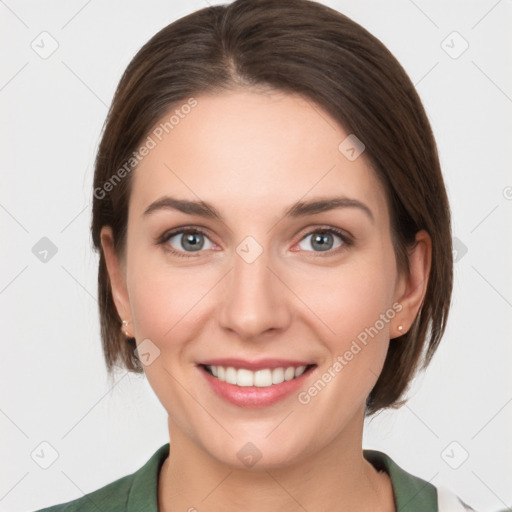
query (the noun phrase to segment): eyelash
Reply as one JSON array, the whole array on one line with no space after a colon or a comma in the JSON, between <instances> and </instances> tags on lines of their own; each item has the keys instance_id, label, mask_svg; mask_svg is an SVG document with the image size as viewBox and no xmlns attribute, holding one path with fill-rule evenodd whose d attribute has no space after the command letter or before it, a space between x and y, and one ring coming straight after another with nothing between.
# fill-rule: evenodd
<instances>
[{"instance_id":1,"label":"eyelash","mask_svg":"<svg viewBox=\"0 0 512 512\"><path fill-rule=\"evenodd\" d=\"M164 233L158 240L156 244L164 246L166 251L174 256L188 258L195 257L192 253L188 253L185 251L178 251L169 246L165 246L170 239L176 235L185 233L192 234L202 234L209 238L207 232L200 228L191 226L183 227ZM305 234L299 241L300 242L309 236L316 233L327 234L336 234L343 242L342 246L332 250L325 251L325 255L330 256L336 254L354 244L352 238L343 231L332 227L319 227ZM305 251L314 253L317 256L323 257L322 251ZM199 253L203 251L196 251Z\"/></svg>"}]
</instances>

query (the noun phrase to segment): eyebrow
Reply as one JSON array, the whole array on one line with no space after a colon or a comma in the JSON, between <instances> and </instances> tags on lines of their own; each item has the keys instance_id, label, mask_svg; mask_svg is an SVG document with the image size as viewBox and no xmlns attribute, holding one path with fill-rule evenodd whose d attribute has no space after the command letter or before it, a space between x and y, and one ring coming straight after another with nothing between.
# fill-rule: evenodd
<instances>
[{"instance_id":1,"label":"eyebrow","mask_svg":"<svg viewBox=\"0 0 512 512\"><path fill-rule=\"evenodd\" d=\"M331 197L327 198L321 198L308 201L298 201L284 211L283 218L297 218L342 208L355 208L365 213L372 222L375 222L375 218L370 208L359 200L345 197ZM165 196L150 204L142 214L146 216L160 210L176 210L186 214L196 215L207 218L215 219L224 223L224 219L218 210L212 205L203 201L196 201L174 198L169 196Z\"/></svg>"}]
</instances>

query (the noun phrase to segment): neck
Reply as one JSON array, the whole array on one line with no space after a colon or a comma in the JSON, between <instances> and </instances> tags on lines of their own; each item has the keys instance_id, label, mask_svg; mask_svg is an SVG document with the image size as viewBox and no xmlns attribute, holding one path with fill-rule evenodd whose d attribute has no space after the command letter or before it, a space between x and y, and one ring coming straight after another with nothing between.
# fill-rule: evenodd
<instances>
[{"instance_id":1,"label":"neck","mask_svg":"<svg viewBox=\"0 0 512 512\"><path fill-rule=\"evenodd\" d=\"M362 446L363 416L320 451L286 467L259 469L255 467L248 469L229 466L212 457L188 438L169 421L171 443L170 455L166 460L160 473L158 490L159 512L206 510L216 512L227 510L243 510L247 512L273 511L318 512L329 510L340 512L357 511L390 512L396 510L390 478L384 473L380 473L363 457Z\"/></svg>"}]
</instances>

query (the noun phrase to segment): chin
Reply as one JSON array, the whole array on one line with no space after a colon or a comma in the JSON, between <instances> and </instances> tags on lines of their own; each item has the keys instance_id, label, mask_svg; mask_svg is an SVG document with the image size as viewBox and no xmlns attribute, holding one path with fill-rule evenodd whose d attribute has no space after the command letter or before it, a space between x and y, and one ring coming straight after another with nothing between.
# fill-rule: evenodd
<instances>
[{"instance_id":1,"label":"chin","mask_svg":"<svg viewBox=\"0 0 512 512\"><path fill-rule=\"evenodd\" d=\"M221 446L203 446L216 461L238 470L248 470L252 471L265 470L273 470L288 467L296 463L301 459L308 456L309 452L316 449L311 442L300 442L299 440L289 439L287 443L283 443L278 435L274 441L271 434L266 440L263 436L255 436L245 435L231 439L226 443Z\"/></svg>"}]
</instances>

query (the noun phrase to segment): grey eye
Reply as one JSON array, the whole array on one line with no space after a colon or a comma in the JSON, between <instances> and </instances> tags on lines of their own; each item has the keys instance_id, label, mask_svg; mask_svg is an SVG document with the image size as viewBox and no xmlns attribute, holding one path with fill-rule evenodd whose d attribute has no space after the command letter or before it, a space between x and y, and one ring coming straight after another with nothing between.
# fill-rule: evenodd
<instances>
[{"instance_id":1,"label":"grey eye","mask_svg":"<svg viewBox=\"0 0 512 512\"><path fill-rule=\"evenodd\" d=\"M343 241L340 235L334 233L330 231L322 230L317 230L307 235L302 239L300 243L302 243L310 239L310 246L313 247L314 251L322 252L331 250L341 246ZM341 242L335 245L335 238L338 238ZM300 247L304 250L309 250L306 248Z\"/></svg>"},{"instance_id":2,"label":"grey eye","mask_svg":"<svg viewBox=\"0 0 512 512\"><path fill-rule=\"evenodd\" d=\"M175 249L179 251L194 252L199 251L206 248L207 249L212 247L205 247L205 243L211 243L204 233L188 230L190 231L183 231L179 233L173 235L169 238L167 243ZM173 244L173 240L177 239L178 241L175 246Z\"/></svg>"}]
</instances>

